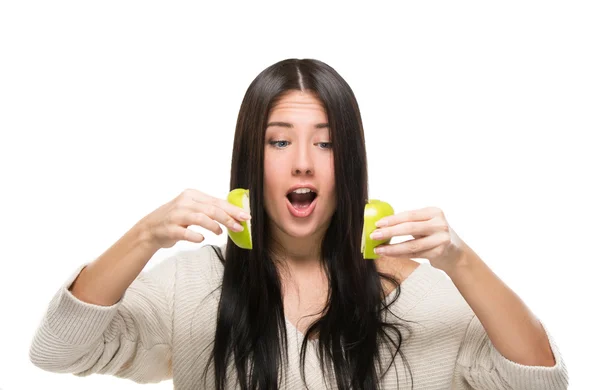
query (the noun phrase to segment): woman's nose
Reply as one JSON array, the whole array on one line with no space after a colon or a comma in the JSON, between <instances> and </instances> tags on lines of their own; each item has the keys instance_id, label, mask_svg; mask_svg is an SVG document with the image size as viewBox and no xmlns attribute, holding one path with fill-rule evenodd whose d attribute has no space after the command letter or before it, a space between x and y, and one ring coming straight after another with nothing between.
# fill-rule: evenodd
<instances>
[{"instance_id":1,"label":"woman's nose","mask_svg":"<svg viewBox=\"0 0 600 390\"><path fill-rule=\"evenodd\" d=\"M301 148L296 155L294 160L293 171L294 175L298 175L305 174L310 175L314 173L313 161L309 153L311 152L305 148Z\"/></svg>"},{"instance_id":2,"label":"woman's nose","mask_svg":"<svg viewBox=\"0 0 600 390\"><path fill-rule=\"evenodd\" d=\"M295 171L295 175L300 175L304 174L308 175L312 175L312 170L310 169L303 169L297 168Z\"/></svg>"}]
</instances>

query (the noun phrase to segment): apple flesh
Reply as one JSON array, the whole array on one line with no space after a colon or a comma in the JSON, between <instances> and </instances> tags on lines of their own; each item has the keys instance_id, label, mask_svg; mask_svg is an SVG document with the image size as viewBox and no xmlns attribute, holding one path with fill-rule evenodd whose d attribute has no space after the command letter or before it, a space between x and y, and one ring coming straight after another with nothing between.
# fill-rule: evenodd
<instances>
[{"instance_id":1,"label":"apple flesh","mask_svg":"<svg viewBox=\"0 0 600 390\"><path fill-rule=\"evenodd\" d=\"M244 229L240 232L233 231L228 228L228 235L231 239L238 247L251 250L252 248L251 221L247 220L248 221L239 221ZM251 214L250 205L250 195L248 189L241 188L237 188L229 192L227 199L228 202L236 206L244 209L249 214Z\"/></svg>"},{"instance_id":2,"label":"apple flesh","mask_svg":"<svg viewBox=\"0 0 600 390\"><path fill-rule=\"evenodd\" d=\"M379 245L390 243L391 239L381 240L375 240L370 238L370 236L376 228L375 223L379 220L388 216L394 215L394 211L391 205L383 201L372 199L370 199L365 206L364 211L364 220L361 245L361 252L365 259L376 259L380 256L373 251Z\"/></svg>"}]
</instances>

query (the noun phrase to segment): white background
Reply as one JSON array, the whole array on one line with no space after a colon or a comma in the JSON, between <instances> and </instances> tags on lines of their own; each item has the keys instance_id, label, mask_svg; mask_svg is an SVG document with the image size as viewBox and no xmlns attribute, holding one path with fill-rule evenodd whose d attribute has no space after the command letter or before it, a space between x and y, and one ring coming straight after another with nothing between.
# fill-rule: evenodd
<instances>
[{"instance_id":1,"label":"white background","mask_svg":"<svg viewBox=\"0 0 600 390\"><path fill-rule=\"evenodd\" d=\"M141 386L129 381L98 375L82 379L66 374L46 373L28 362L29 342L53 293L80 263L95 259L138 220L189 187L224 198L228 191L231 154L236 117L246 88L261 69L288 57L321 59L335 68L351 85L359 101L366 133L371 197L385 199L399 211L431 206L440 207L459 236L469 244L548 326L568 363L572 389L587 389L598 384L599 325L592 316L598 313L599 160L597 135L600 128L600 14L594 2L420 2L401 6L330 5L305 2L206 6L198 3L136 1L68 2L4 1L0 7L0 166L2 170L0 288L1 297L0 386L3 390L44 388L79 389L130 389ZM180 243L170 250L158 251L149 267L177 250L198 245ZM207 243L223 243L226 237L207 233ZM145 388L169 389L171 381Z\"/></svg>"}]
</instances>

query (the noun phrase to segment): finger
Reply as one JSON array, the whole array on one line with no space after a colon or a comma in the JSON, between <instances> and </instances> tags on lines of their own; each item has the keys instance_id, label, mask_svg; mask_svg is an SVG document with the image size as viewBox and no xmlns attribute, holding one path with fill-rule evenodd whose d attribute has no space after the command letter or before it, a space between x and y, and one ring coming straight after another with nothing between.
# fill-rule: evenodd
<instances>
[{"instance_id":1,"label":"finger","mask_svg":"<svg viewBox=\"0 0 600 390\"><path fill-rule=\"evenodd\" d=\"M209 217L211 219L222 224L230 229L235 231L239 231L243 230L242 226L238 222L238 220L229 214L223 209L211 204L205 203L199 203L195 205L195 209Z\"/></svg>"},{"instance_id":2,"label":"finger","mask_svg":"<svg viewBox=\"0 0 600 390\"><path fill-rule=\"evenodd\" d=\"M218 223L203 213L186 213L182 218L184 223L186 226L195 225L203 227L209 230L218 235L222 234L222 229Z\"/></svg>"},{"instance_id":3,"label":"finger","mask_svg":"<svg viewBox=\"0 0 600 390\"><path fill-rule=\"evenodd\" d=\"M417 236L423 237L424 236L430 235L436 232L436 226L432 226L428 220L424 222L408 222L390 226L390 227L375 229L371 235L372 239L382 240L391 238L395 236L400 236L411 235L417 238Z\"/></svg>"},{"instance_id":4,"label":"finger","mask_svg":"<svg viewBox=\"0 0 600 390\"><path fill-rule=\"evenodd\" d=\"M211 196L200 191L193 189L188 188L181 193L179 197L183 199L190 199L196 202L201 203L207 202L210 201Z\"/></svg>"},{"instance_id":5,"label":"finger","mask_svg":"<svg viewBox=\"0 0 600 390\"><path fill-rule=\"evenodd\" d=\"M239 221L249 220L251 217L249 213L248 213L242 208L235 206L227 201L219 198L215 198L215 205L220 208Z\"/></svg>"},{"instance_id":6,"label":"finger","mask_svg":"<svg viewBox=\"0 0 600 390\"><path fill-rule=\"evenodd\" d=\"M191 199L194 203L198 203L202 204L206 203L211 204L224 210L228 213L234 218L240 220L246 220L251 218L245 216L248 215L243 208L238 207L231 204L225 200L211 196L200 191L192 189L186 189L181 195L186 199ZM242 212L245 215L241 216Z\"/></svg>"},{"instance_id":7,"label":"finger","mask_svg":"<svg viewBox=\"0 0 600 390\"><path fill-rule=\"evenodd\" d=\"M401 243L381 245L376 248L376 253L383 254L390 256L398 256L419 257L419 255L439 245L443 242L439 236L434 234L435 235L428 236L418 239L408 240Z\"/></svg>"},{"instance_id":8,"label":"finger","mask_svg":"<svg viewBox=\"0 0 600 390\"><path fill-rule=\"evenodd\" d=\"M377 227L389 226L407 222L426 221L434 217L436 215L432 208L428 207L420 209L401 212L391 216L385 217L377 221L376 224Z\"/></svg>"},{"instance_id":9,"label":"finger","mask_svg":"<svg viewBox=\"0 0 600 390\"><path fill-rule=\"evenodd\" d=\"M204 241L204 237L201 233L195 232L193 230L179 226L178 225L175 229L176 234L178 239L196 243L200 243Z\"/></svg>"}]
</instances>

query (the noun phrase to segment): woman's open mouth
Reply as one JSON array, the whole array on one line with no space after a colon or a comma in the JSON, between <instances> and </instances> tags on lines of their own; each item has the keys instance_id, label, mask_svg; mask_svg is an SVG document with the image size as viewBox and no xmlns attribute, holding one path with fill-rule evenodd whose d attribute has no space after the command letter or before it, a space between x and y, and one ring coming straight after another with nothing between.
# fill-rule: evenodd
<instances>
[{"instance_id":1,"label":"woman's open mouth","mask_svg":"<svg viewBox=\"0 0 600 390\"><path fill-rule=\"evenodd\" d=\"M312 214L316 206L316 200L318 196L315 192L309 191L311 192L301 193L292 192L287 195L287 201L286 203L291 214L296 217L302 218L307 217Z\"/></svg>"}]
</instances>

